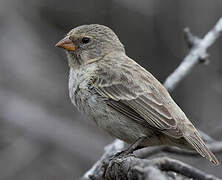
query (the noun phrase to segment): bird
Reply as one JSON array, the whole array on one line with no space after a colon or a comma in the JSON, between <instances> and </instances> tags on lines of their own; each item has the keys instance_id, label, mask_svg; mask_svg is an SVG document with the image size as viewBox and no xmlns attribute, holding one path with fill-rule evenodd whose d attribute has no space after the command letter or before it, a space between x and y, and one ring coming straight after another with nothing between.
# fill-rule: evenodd
<instances>
[{"instance_id":1,"label":"bird","mask_svg":"<svg viewBox=\"0 0 222 180\"><path fill-rule=\"evenodd\" d=\"M70 69L69 74L69 94L71 101L80 112L88 116L98 127L102 129L110 135L132 145L125 151L131 153L136 150L144 147L165 145L178 147L182 149L195 150L204 157L215 165L219 164L218 160L205 143L197 130L181 109L175 102L162 84L149 72L126 54L124 46L112 29L106 26L97 24L90 24L76 27L68 32L63 39L58 42L55 46L65 49Z\"/></svg>"}]
</instances>

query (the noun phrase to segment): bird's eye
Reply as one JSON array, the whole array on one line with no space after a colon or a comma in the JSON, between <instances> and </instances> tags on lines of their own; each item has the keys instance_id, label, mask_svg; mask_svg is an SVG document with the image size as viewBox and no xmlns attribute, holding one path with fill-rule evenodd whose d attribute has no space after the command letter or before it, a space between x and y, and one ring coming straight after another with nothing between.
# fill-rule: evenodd
<instances>
[{"instance_id":1,"label":"bird's eye","mask_svg":"<svg viewBox=\"0 0 222 180\"><path fill-rule=\"evenodd\" d=\"M90 40L91 39L87 37L83 37L82 40L83 43L85 44L89 42Z\"/></svg>"}]
</instances>

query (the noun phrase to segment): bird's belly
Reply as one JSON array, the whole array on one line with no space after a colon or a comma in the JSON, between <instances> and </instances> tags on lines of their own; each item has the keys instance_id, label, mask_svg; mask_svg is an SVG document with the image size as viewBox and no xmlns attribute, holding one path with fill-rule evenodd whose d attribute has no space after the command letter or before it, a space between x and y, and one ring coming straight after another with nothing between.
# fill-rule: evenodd
<instances>
[{"instance_id":1,"label":"bird's belly","mask_svg":"<svg viewBox=\"0 0 222 180\"><path fill-rule=\"evenodd\" d=\"M153 138L157 138L152 129L145 127L133 120L115 110L106 104L107 99L105 99L99 95L92 89L87 89L86 87L87 82L84 81L80 83L72 81L69 86L70 96L72 102L77 108L80 112L90 117L89 118L94 120L98 127L99 127L112 136L122 140L128 143L132 143L136 141L139 137L144 136L150 137L150 138L146 145L154 145Z\"/></svg>"},{"instance_id":2,"label":"bird's belly","mask_svg":"<svg viewBox=\"0 0 222 180\"><path fill-rule=\"evenodd\" d=\"M128 122L132 120L127 119L129 118L113 115L115 114L110 114L105 117L94 117L96 124L110 135L117 138L122 140L128 143L132 143L136 141L139 137L146 136L147 136L148 132L138 124L133 122Z\"/></svg>"},{"instance_id":3,"label":"bird's belly","mask_svg":"<svg viewBox=\"0 0 222 180\"><path fill-rule=\"evenodd\" d=\"M104 99L103 99L99 96L97 94L93 94L82 90L77 93L76 94L75 98L72 98L72 100L80 112L88 116L89 118L94 120L98 127L102 129L110 135L125 141L126 142L131 143L133 142L140 137L144 135L144 133L142 132L144 128L142 127L138 124L132 121L132 120L121 114L107 105Z\"/></svg>"},{"instance_id":4,"label":"bird's belly","mask_svg":"<svg viewBox=\"0 0 222 180\"><path fill-rule=\"evenodd\" d=\"M139 138L143 136L151 137L155 136L152 130L139 124L135 121L129 118L108 106L104 100L100 97L96 95L92 95L88 97L87 101L83 101L87 103L88 104L81 105L85 107L83 109L82 107L82 112L86 114L92 119L94 120L98 127L102 129L110 135L117 138L122 140L128 143L132 143L136 141Z\"/></svg>"}]
</instances>

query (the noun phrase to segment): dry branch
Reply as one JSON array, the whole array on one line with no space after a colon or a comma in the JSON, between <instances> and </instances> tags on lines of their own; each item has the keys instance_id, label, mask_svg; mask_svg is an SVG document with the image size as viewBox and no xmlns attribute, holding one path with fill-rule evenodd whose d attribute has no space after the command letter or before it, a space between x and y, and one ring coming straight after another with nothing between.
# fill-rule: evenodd
<instances>
[{"instance_id":1,"label":"dry branch","mask_svg":"<svg viewBox=\"0 0 222 180\"><path fill-rule=\"evenodd\" d=\"M195 65L199 64L201 61L199 60L206 60L208 57L207 49L217 40L220 35L222 31L222 18L220 18L216 25L213 28L213 29L206 34L203 39L200 39L192 35L188 29L184 31L186 36L185 36L189 46L192 47L188 55L184 58L182 62L176 69L166 80L164 84L164 85L168 91L172 91L178 84L182 80L188 75Z\"/></svg>"},{"instance_id":2,"label":"dry branch","mask_svg":"<svg viewBox=\"0 0 222 180\"><path fill-rule=\"evenodd\" d=\"M180 161L176 160L166 157L157 158L148 160L146 159L139 159L133 156L126 156L128 157L115 158L111 160L107 159L95 169L95 173L92 175L90 175L90 179L95 180L101 179L116 180L122 179L125 180L131 179L142 180L151 180L155 179L162 180L167 180L170 178L176 178L185 179L189 178L203 180L218 180L220 179L212 175L207 174L199 170Z\"/></svg>"},{"instance_id":3,"label":"dry branch","mask_svg":"<svg viewBox=\"0 0 222 180\"><path fill-rule=\"evenodd\" d=\"M141 179L146 180L151 179L158 176L158 179L163 180L168 179L168 178L172 172L176 173L174 179L178 178L182 179L189 178L205 180L215 180L219 178L207 174L184 163L179 161L164 157L150 160L139 159L132 156L119 158L110 159L110 157L118 151L124 150L124 143L119 140L115 140L114 142L105 147L105 152L99 161L84 175L83 179L88 179L89 177L92 179ZM201 39L191 34L188 28L184 30L185 35L185 39L190 49L190 51L173 73L167 78L164 84L167 90L171 92L191 71L196 65L203 62L207 62L208 55L207 50L217 39L220 35L222 31L222 19L221 17L214 27ZM196 155L196 152L187 151L180 149L172 147L161 146L159 147L150 147L140 152L139 157L145 157L162 152L178 154L190 156ZM215 141L210 137L201 131L202 138L208 143L210 149L215 153L222 152L222 142Z\"/></svg>"},{"instance_id":4,"label":"dry branch","mask_svg":"<svg viewBox=\"0 0 222 180\"><path fill-rule=\"evenodd\" d=\"M156 154L163 153L173 154L177 155L188 156L196 157L194 158L201 157L196 155L199 154L195 151L190 151L182 149L175 147L164 146L160 146L158 147L152 147L141 149L139 153L138 154L137 153L138 157L143 158L152 156ZM208 145L209 149L211 149L211 151L217 154L222 153L222 142L218 141L216 141Z\"/></svg>"}]
</instances>

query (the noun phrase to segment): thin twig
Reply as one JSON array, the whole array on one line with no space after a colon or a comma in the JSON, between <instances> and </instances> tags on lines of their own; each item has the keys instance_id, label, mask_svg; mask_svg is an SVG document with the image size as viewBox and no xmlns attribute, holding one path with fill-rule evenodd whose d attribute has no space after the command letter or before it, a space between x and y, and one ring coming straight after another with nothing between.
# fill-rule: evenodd
<instances>
[{"instance_id":1,"label":"thin twig","mask_svg":"<svg viewBox=\"0 0 222 180\"><path fill-rule=\"evenodd\" d=\"M222 18L220 18L216 25L213 28L213 29L206 34L203 39L199 40L199 43L196 43L195 46L193 46L189 53L184 59L180 65L176 69L166 80L164 84L164 85L168 91L171 91L175 89L175 88L178 84L180 82L188 75L193 68L194 67L200 62L199 59L206 59L206 57L208 57L207 53L207 49L211 46L212 46L215 41L217 40L220 35L222 31Z\"/></svg>"},{"instance_id":2,"label":"thin twig","mask_svg":"<svg viewBox=\"0 0 222 180\"><path fill-rule=\"evenodd\" d=\"M192 151L181 149L176 147L166 146L155 146L157 147L152 147L141 149L138 153L137 151L137 156L141 158L151 157L152 156L156 154L162 153L166 153L179 155L188 156L192 156L196 158L200 157L201 156L196 156L198 153L196 151ZM209 149L216 154L222 153L222 142L218 141L213 142L215 143L208 144Z\"/></svg>"},{"instance_id":3,"label":"thin twig","mask_svg":"<svg viewBox=\"0 0 222 180\"><path fill-rule=\"evenodd\" d=\"M206 173L199 170L195 168L180 161L166 157L162 158L157 158L153 160L156 165L163 171L172 171L180 174L186 177L199 180L220 180L220 179L212 175L206 174Z\"/></svg>"}]
</instances>

